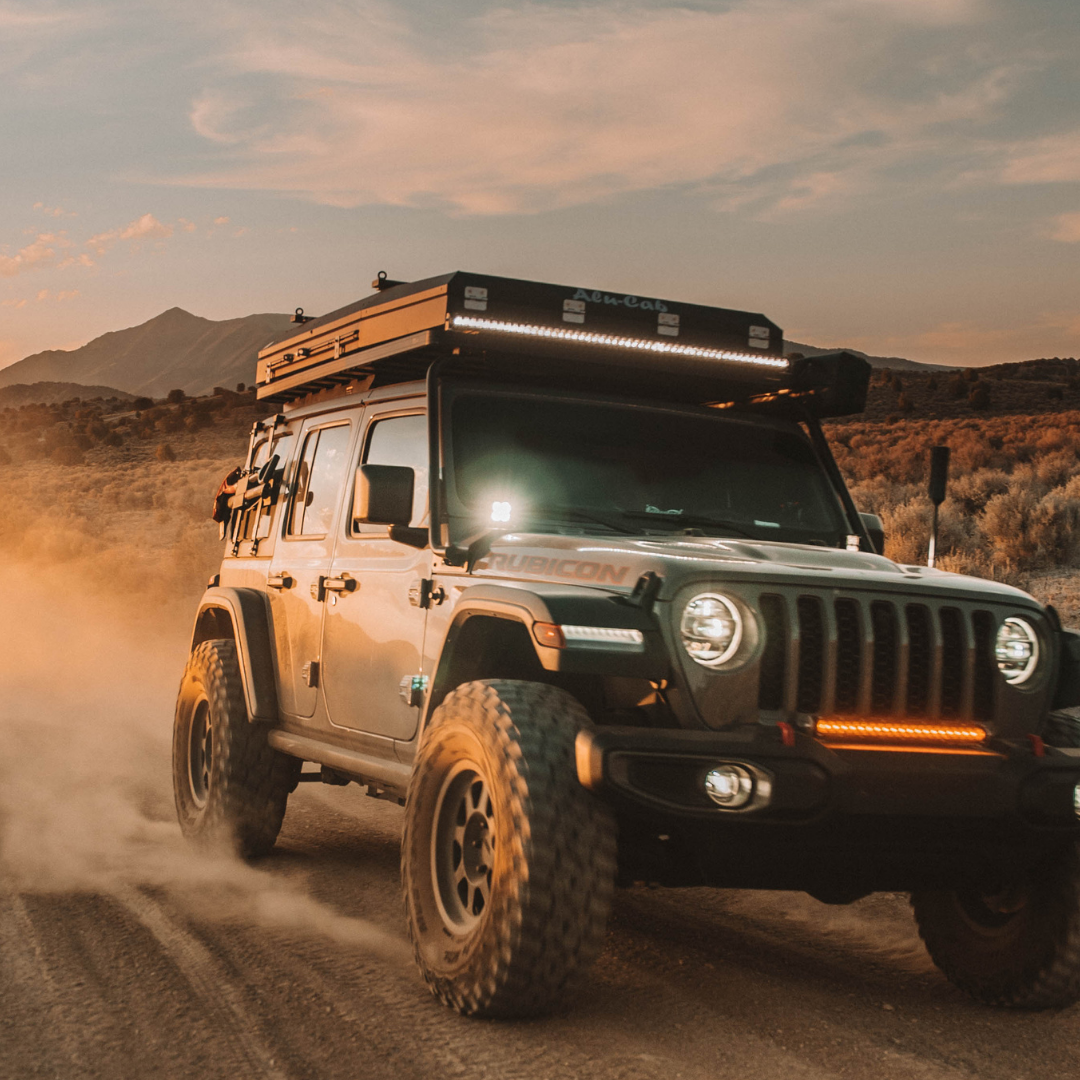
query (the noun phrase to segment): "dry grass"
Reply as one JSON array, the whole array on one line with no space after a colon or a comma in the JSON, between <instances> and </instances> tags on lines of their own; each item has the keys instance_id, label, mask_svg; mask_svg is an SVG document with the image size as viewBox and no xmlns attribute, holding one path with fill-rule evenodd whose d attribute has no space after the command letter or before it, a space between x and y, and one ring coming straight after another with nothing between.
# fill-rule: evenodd
<instances>
[{"instance_id":1,"label":"dry grass","mask_svg":"<svg viewBox=\"0 0 1080 1080\"><path fill-rule=\"evenodd\" d=\"M1008 416L947 420L912 420L878 423L859 421L833 425L830 435L841 470L845 473L858 507L881 515L886 529L886 554L900 563L925 563L930 529L931 505L925 493L930 446L947 445L952 449L949 496L941 509L938 553L941 568L1006 581L1027 588L1049 571L1067 571L1080 564L1080 412L1043 416Z\"/></svg>"},{"instance_id":2,"label":"dry grass","mask_svg":"<svg viewBox=\"0 0 1080 1080\"><path fill-rule=\"evenodd\" d=\"M4 414L6 443L1 445L5 513L0 520L0 548L10 560L45 571L58 566L77 573L87 592L131 597L171 618L191 618L191 605L220 563L222 549L217 526L210 519L212 499L222 476L244 456L253 410L247 406L216 417L216 423L185 426L179 407L165 425L178 428L163 443L157 417L127 415L126 425L105 410L89 422L99 427L98 437L74 442L72 421L49 410L9 410ZM134 434L136 424L144 425L145 436ZM126 433L118 439L108 437L118 430ZM12 413L24 423L11 425Z\"/></svg>"}]
</instances>

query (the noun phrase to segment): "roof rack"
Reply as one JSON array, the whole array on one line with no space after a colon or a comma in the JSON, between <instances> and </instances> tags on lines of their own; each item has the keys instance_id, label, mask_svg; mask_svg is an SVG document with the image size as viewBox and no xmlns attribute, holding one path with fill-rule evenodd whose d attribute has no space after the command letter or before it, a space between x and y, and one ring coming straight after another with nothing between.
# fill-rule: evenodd
<instances>
[{"instance_id":1,"label":"roof rack","mask_svg":"<svg viewBox=\"0 0 1080 1080\"><path fill-rule=\"evenodd\" d=\"M420 378L434 359L455 357L464 369L539 376L628 378L639 383L652 383L675 396L714 400L736 387L743 394L765 394L782 388L790 368L782 353L782 331L764 315L626 294L458 272L411 283L393 284L380 274L377 293L319 318L302 317L298 327L259 352L256 383L260 400L282 404L371 375L377 384Z\"/></svg>"}]
</instances>

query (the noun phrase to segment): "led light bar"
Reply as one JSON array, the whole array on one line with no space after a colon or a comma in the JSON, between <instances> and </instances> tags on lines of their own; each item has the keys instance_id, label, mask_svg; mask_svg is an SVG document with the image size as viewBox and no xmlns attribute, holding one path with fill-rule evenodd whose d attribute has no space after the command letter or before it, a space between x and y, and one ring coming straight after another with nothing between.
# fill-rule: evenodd
<instances>
[{"instance_id":1,"label":"led light bar","mask_svg":"<svg viewBox=\"0 0 1080 1080\"><path fill-rule=\"evenodd\" d=\"M984 741L987 737L987 730L978 724L934 724L895 722L875 720L819 719L815 725L815 734L824 739L852 739L879 742L935 742L970 745Z\"/></svg>"},{"instance_id":2,"label":"led light bar","mask_svg":"<svg viewBox=\"0 0 1080 1080\"><path fill-rule=\"evenodd\" d=\"M458 315L453 318L452 324L455 329L487 330L528 337L536 337L581 344L630 349L664 355L681 356L746 364L755 366L787 369L789 365L787 359L747 354L726 350L674 344L646 339L625 338L620 336L509 322Z\"/></svg>"}]
</instances>

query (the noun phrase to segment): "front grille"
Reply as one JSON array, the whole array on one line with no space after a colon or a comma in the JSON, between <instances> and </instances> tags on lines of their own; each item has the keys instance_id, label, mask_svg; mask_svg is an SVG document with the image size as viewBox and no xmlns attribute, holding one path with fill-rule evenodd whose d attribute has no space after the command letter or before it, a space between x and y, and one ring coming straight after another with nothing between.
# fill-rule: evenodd
<instances>
[{"instance_id":1,"label":"front grille","mask_svg":"<svg viewBox=\"0 0 1080 1080\"><path fill-rule=\"evenodd\" d=\"M803 594L791 601L777 594L762 594L757 601L764 637L759 686L759 707L764 710L814 714L989 721L993 718L996 674L991 645L998 625L992 612L930 601L904 604L892 600Z\"/></svg>"}]
</instances>

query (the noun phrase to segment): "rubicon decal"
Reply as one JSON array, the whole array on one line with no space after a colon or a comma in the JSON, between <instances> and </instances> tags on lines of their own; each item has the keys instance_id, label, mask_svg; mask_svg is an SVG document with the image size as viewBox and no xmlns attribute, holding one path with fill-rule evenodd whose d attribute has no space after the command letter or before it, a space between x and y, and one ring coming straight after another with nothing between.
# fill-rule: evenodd
<instances>
[{"instance_id":1,"label":"rubicon decal","mask_svg":"<svg viewBox=\"0 0 1080 1080\"><path fill-rule=\"evenodd\" d=\"M502 553L492 555L478 564L476 569L492 569L498 571L522 573L538 576L553 577L618 585L624 584L631 569L627 566L615 566L609 563L562 558L550 558L542 556L516 555Z\"/></svg>"}]
</instances>

